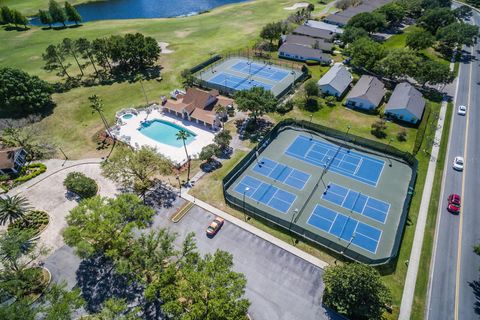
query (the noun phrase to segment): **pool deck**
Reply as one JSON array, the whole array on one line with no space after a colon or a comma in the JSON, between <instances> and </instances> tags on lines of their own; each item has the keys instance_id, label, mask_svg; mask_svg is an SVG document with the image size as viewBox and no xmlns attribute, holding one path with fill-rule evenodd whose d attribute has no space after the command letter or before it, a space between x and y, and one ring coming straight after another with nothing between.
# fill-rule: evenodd
<instances>
[{"instance_id":1,"label":"pool deck","mask_svg":"<svg viewBox=\"0 0 480 320\"><path fill-rule=\"evenodd\" d=\"M183 127L196 134L195 139L187 144L187 149L190 156L194 158L199 154L204 146L213 143L215 132L208 129L195 123L169 115L157 110L153 110L147 117L146 111L141 111L136 115L129 119L119 119L120 127L119 132L116 133L116 138L136 148L146 145L156 148L158 152L165 156L177 164L182 164L186 162L186 157L183 145L180 147L176 147L159 142L148 137L141 133L138 129L143 121L147 118L147 120L153 120L157 119L166 121Z\"/></svg>"}]
</instances>

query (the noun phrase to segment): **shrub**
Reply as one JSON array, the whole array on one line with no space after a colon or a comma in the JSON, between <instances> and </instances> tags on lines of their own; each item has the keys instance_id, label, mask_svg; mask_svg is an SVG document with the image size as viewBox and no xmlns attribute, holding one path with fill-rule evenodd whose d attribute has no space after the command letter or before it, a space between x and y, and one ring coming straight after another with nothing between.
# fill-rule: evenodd
<instances>
[{"instance_id":1,"label":"shrub","mask_svg":"<svg viewBox=\"0 0 480 320\"><path fill-rule=\"evenodd\" d=\"M14 185L16 186L31 179L32 179L45 172L47 168L44 164L40 163L34 163L22 167L21 171L20 172L20 176L14 179Z\"/></svg>"},{"instance_id":2,"label":"shrub","mask_svg":"<svg viewBox=\"0 0 480 320\"><path fill-rule=\"evenodd\" d=\"M401 129L397 134L397 138L399 142L400 140L401 142L406 141L407 137L407 133L405 129Z\"/></svg>"},{"instance_id":3,"label":"shrub","mask_svg":"<svg viewBox=\"0 0 480 320\"><path fill-rule=\"evenodd\" d=\"M36 235L40 232L47 226L49 222L49 218L48 214L44 211L35 210L31 211L25 215L24 219L20 219L16 220L8 226L8 230L11 231L15 229L22 231L29 229L33 231L31 232Z\"/></svg>"},{"instance_id":4,"label":"shrub","mask_svg":"<svg viewBox=\"0 0 480 320\"><path fill-rule=\"evenodd\" d=\"M327 96L325 99L326 105L329 106L335 106L336 100L337 99L333 96Z\"/></svg>"},{"instance_id":5,"label":"shrub","mask_svg":"<svg viewBox=\"0 0 480 320\"><path fill-rule=\"evenodd\" d=\"M429 104L426 104L426 106L422 120L418 128L413 150L413 155L416 155L420 149L422 144L427 126L431 113L431 108Z\"/></svg>"},{"instance_id":6,"label":"shrub","mask_svg":"<svg viewBox=\"0 0 480 320\"><path fill-rule=\"evenodd\" d=\"M304 109L310 112L315 112L319 110L320 108L320 106L317 99L313 98L307 98L304 103Z\"/></svg>"},{"instance_id":7,"label":"shrub","mask_svg":"<svg viewBox=\"0 0 480 320\"><path fill-rule=\"evenodd\" d=\"M305 83L304 88L306 96L309 98L320 95L319 94L319 89L317 84L314 80L310 80Z\"/></svg>"},{"instance_id":8,"label":"shrub","mask_svg":"<svg viewBox=\"0 0 480 320\"><path fill-rule=\"evenodd\" d=\"M288 100L288 101L284 103L279 105L277 108L277 112L283 115L293 110L294 104L295 103L291 100Z\"/></svg>"},{"instance_id":9,"label":"shrub","mask_svg":"<svg viewBox=\"0 0 480 320\"><path fill-rule=\"evenodd\" d=\"M371 126L372 130L371 129L371 134L378 138L385 138L387 135L385 131L387 129L386 122L385 120L381 119L372 124Z\"/></svg>"},{"instance_id":10,"label":"shrub","mask_svg":"<svg viewBox=\"0 0 480 320\"><path fill-rule=\"evenodd\" d=\"M68 191L76 194L82 198L88 198L92 197L96 195L98 191L98 187L94 179L92 179L79 172L70 172L64 181L64 185Z\"/></svg>"}]
</instances>

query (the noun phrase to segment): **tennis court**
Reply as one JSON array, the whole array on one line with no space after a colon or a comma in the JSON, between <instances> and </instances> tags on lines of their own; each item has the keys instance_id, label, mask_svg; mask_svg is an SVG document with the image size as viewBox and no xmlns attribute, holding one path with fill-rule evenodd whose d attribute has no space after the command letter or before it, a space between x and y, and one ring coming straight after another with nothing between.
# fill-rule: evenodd
<instances>
[{"instance_id":1,"label":"tennis court","mask_svg":"<svg viewBox=\"0 0 480 320\"><path fill-rule=\"evenodd\" d=\"M243 78L223 72L209 80L211 83L227 87L232 89L239 90L248 90L254 87L262 87L266 90L271 90L273 85L269 85L262 82L247 78Z\"/></svg>"},{"instance_id":2,"label":"tennis court","mask_svg":"<svg viewBox=\"0 0 480 320\"><path fill-rule=\"evenodd\" d=\"M334 183L329 183L321 198L323 199L351 211L358 213L379 222L384 223L386 221L390 207L389 203L379 200L348 188L343 187Z\"/></svg>"},{"instance_id":3,"label":"tennis court","mask_svg":"<svg viewBox=\"0 0 480 320\"><path fill-rule=\"evenodd\" d=\"M280 97L289 91L295 82L299 81L304 78L304 72L298 69L274 65L271 61L265 60L255 60L243 57L231 57L220 61L196 73L195 76L205 86L225 93L232 94L240 90L247 90L256 87L261 87L272 92L276 97Z\"/></svg>"},{"instance_id":4,"label":"tennis court","mask_svg":"<svg viewBox=\"0 0 480 320\"><path fill-rule=\"evenodd\" d=\"M257 201L280 212L285 213L289 210L292 204L296 200L296 195L259 180L250 176L245 176L234 190L240 194Z\"/></svg>"},{"instance_id":5,"label":"tennis court","mask_svg":"<svg viewBox=\"0 0 480 320\"><path fill-rule=\"evenodd\" d=\"M270 159L266 158L262 158L255 165L252 170L264 176L280 182L299 190L302 190L309 179L310 175L300 170L294 169Z\"/></svg>"},{"instance_id":6,"label":"tennis court","mask_svg":"<svg viewBox=\"0 0 480 320\"><path fill-rule=\"evenodd\" d=\"M317 204L311 215L307 222L309 224L321 230L339 238L368 251L375 254L383 231L350 217L337 212L321 205Z\"/></svg>"},{"instance_id":7,"label":"tennis court","mask_svg":"<svg viewBox=\"0 0 480 320\"><path fill-rule=\"evenodd\" d=\"M241 72L248 76L255 75L258 77L269 80L278 81L282 81L289 73L266 62L262 63L262 64L251 61L240 61L231 67L231 69L236 71Z\"/></svg>"},{"instance_id":8,"label":"tennis court","mask_svg":"<svg viewBox=\"0 0 480 320\"><path fill-rule=\"evenodd\" d=\"M351 150L326 142L317 140L301 135L299 135L286 150L285 154L299 159L308 163L343 175L372 186L377 186L379 180L384 167L385 162Z\"/></svg>"}]
</instances>

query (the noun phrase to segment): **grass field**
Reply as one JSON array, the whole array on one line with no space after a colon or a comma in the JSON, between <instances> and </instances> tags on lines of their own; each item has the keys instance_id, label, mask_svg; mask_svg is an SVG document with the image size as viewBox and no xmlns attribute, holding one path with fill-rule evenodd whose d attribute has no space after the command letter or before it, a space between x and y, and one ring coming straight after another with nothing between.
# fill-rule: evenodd
<instances>
[{"instance_id":1,"label":"grass field","mask_svg":"<svg viewBox=\"0 0 480 320\"><path fill-rule=\"evenodd\" d=\"M79 28L70 28L58 30L44 30L35 26L26 32L0 30L0 65L19 68L52 82L61 80L55 75L44 70L41 55L49 44L58 43L65 37L74 38L84 37L91 39L117 34L140 32L161 41L168 42L174 53L162 55L159 62L163 66L162 75L163 79L160 83L154 80L143 82L150 100L157 100L174 88L180 86L180 71L195 65L208 58L211 54L248 47L252 45L262 26L267 22L285 18L292 12L282 9L296 2L295 0L257 0L249 2L220 7L209 13L186 18L131 20L117 20L90 22ZM112 123L115 112L123 107L143 105L144 100L140 84L132 84L124 82L106 86L86 87L78 88L62 94L55 94L54 99L57 105L52 114L38 124L45 131L45 138L62 148L70 158L83 158L104 155L96 150L92 135L102 129L101 122L97 115L91 113L88 106L88 96L96 94L102 97L105 105L105 113ZM69 69L75 74L75 65Z\"/></svg>"},{"instance_id":2,"label":"grass field","mask_svg":"<svg viewBox=\"0 0 480 320\"><path fill-rule=\"evenodd\" d=\"M28 16L37 14L39 9L48 9L48 0L0 0L0 6L7 6L13 9L16 9ZM67 1L73 5L89 2L92 0L69 0Z\"/></svg>"}]
</instances>

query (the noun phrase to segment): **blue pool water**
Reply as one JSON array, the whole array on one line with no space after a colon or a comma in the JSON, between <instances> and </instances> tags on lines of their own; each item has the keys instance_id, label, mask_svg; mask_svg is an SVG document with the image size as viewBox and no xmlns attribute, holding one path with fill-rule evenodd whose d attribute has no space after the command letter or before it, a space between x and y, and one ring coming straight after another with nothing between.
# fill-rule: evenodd
<instances>
[{"instance_id":1,"label":"blue pool water","mask_svg":"<svg viewBox=\"0 0 480 320\"><path fill-rule=\"evenodd\" d=\"M181 130L183 130L189 133L190 137L186 139L186 145L195 140L196 134L185 128L169 122L164 120L154 119L141 124L141 126L138 130L144 135L160 143L166 144L175 147L183 147L183 140L177 140L176 134Z\"/></svg>"},{"instance_id":2,"label":"blue pool water","mask_svg":"<svg viewBox=\"0 0 480 320\"><path fill-rule=\"evenodd\" d=\"M197 14L223 5L247 1L249 0L178 0L174 1L170 0L111 0L109 1L98 1L81 4L76 7L84 22L99 20L126 19L153 18L162 18L184 16ZM29 22L33 25L42 25L36 16Z\"/></svg>"},{"instance_id":3,"label":"blue pool water","mask_svg":"<svg viewBox=\"0 0 480 320\"><path fill-rule=\"evenodd\" d=\"M122 119L126 119L124 120L131 119L133 116L133 114L129 113L125 114L122 116Z\"/></svg>"}]
</instances>

